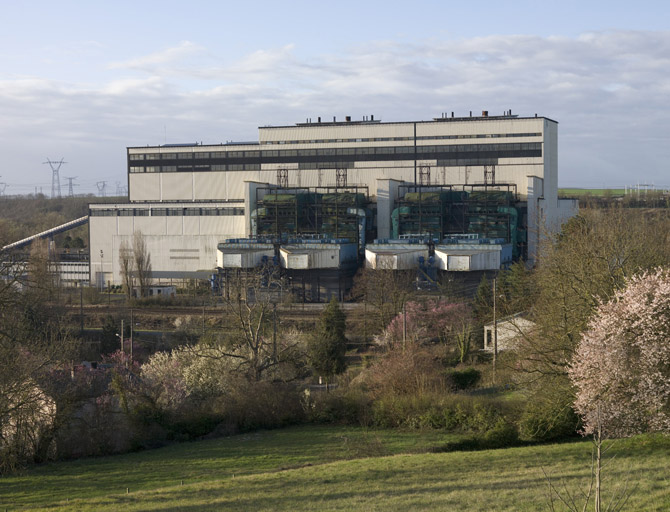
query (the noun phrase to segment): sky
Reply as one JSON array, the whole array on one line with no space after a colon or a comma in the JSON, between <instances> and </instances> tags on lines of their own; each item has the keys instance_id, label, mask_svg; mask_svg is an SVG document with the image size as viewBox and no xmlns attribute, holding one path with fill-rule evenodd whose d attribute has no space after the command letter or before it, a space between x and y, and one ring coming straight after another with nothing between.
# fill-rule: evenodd
<instances>
[{"instance_id":1,"label":"sky","mask_svg":"<svg viewBox=\"0 0 670 512\"><path fill-rule=\"evenodd\" d=\"M543 116L559 121L559 187L615 188L642 183L670 189L670 1L481 0L341 1L141 1L0 1L0 192L10 195L40 192L51 195L52 170L47 161L66 161L59 169L62 194L67 195L71 176L75 194L96 193L104 180L108 196L127 186L126 147L191 142L258 141L258 126L293 124L311 118L373 115L383 121L427 120L453 110L457 116L487 110L492 116L510 109L519 116Z\"/></svg>"}]
</instances>

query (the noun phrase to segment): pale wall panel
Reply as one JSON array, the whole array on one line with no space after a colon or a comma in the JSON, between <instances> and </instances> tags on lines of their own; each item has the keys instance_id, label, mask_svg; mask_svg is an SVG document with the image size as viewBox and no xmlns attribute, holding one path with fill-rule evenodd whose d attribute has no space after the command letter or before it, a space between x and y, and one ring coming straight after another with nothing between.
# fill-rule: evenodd
<instances>
[{"instance_id":1,"label":"pale wall panel","mask_svg":"<svg viewBox=\"0 0 670 512\"><path fill-rule=\"evenodd\" d=\"M166 201L175 200L184 200L191 201L193 198L193 178L192 173L184 172L179 173L161 173L162 179L162 200Z\"/></svg>"},{"instance_id":2,"label":"pale wall panel","mask_svg":"<svg viewBox=\"0 0 670 512\"><path fill-rule=\"evenodd\" d=\"M180 216L171 216L166 218L166 227L168 235L183 235L183 221L184 217Z\"/></svg>"},{"instance_id":3,"label":"pale wall panel","mask_svg":"<svg viewBox=\"0 0 670 512\"><path fill-rule=\"evenodd\" d=\"M157 173L134 173L129 175L129 197L130 201L156 201L160 200L160 175Z\"/></svg>"},{"instance_id":4,"label":"pale wall panel","mask_svg":"<svg viewBox=\"0 0 670 512\"><path fill-rule=\"evenodd\" d=\"M194 173L195 187L194 193L195 195L195 200L216 200L229 199L226 182L226 172L220 172L202 172Z\"/></svg>"}]
</instances>

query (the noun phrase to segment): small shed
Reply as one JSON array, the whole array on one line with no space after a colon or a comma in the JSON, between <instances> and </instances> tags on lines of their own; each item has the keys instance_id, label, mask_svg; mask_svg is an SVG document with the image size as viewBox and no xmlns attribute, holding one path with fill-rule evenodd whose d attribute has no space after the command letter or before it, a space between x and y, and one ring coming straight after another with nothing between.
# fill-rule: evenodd
<instances>
[{"instance_id":1,"label":"small shed","mask_svg":"<svg viewBox=\"0 0 670 512\"><path fill-rule=\"evenodd\" d=\"M497 329L497 350L500 351L516 349L521 339L529 334L534 329L536 324L526 318L521 314L511 316L503 318L496 321ZM484 325L484 350L492 352L494 351L495 328L493 322Z\"/></svg>"}]
</instances>

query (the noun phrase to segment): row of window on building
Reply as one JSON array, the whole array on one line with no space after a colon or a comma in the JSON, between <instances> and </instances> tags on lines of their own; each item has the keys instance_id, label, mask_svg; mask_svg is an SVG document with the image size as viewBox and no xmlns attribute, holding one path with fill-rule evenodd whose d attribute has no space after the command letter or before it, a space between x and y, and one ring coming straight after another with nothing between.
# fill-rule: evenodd
<instances>
[{"instance_id":1,"label":"row of window on building","mask_svg":"<svg viewBox=\"0 0 670 512\"><path fill-rule=\"evenodd\" d=\"M195 172L261 170L262 163L281 163L283 159L291 159L300 164L300 168L329 168L338 167L337 163L333 164L338 157L349 157L350 160L376 161L391 160L410 160L414 157L421 158L435 158L444 161L443 165L477 165L475 160L510 157L541 157L542 143L514 143L451 145L441 146L420 146L416 148L408 146L369 148L336 148L239 152L242 159L256 159L256 162L243 163L239 162L233 163L197 163L177 165L137 165L139 159L131 158L137 164L128 166L131 173L148 172ZM175 154L165 155L147 155L147 160L155 159L160 156L165 160L167 155L174 159ZM203 153L207 155L218 155L218 153ZM129 157L137 157L146 155L129 155ZM193 162L192 154L188 153L189 157ZM231 152L228 158L233 158ZM463 163L458 160L469 161ZM217 158L212 156L213 161Z\"/></svg>"},{"instance_id":2,"label":"row of window on building","mask_svg":"<svg viewBox=\"0 0 670 512\"><path fill-rule=\"evenodd\" d=\"M525 137L531 137L542 136L541 133L533 132L535 133L516 133L494 134L469 134L447 135L437 135L410 137L392 137L360 138L324 139L297 140L263 141L262 145L308 144L313 143L338 143L361 142L405 141L422 140L444 140L467 139L502 138Z\"/></svg>"},{"instance_id":3,"label":"row of window on building","mask_svg":"<svg viewBox=\"0 0 670 512\"><path fill-rule=\"evenodd\" d=\"M158 207L156 208L121 208L117 209L107 208L100 208L90 209L89 215L96 217L104 217L109 216L116 217L133 216L131 217L146 216L159 217L170 216L244 216L244 207L176 207L162 208Z\"/></svg>"}]
</instances>

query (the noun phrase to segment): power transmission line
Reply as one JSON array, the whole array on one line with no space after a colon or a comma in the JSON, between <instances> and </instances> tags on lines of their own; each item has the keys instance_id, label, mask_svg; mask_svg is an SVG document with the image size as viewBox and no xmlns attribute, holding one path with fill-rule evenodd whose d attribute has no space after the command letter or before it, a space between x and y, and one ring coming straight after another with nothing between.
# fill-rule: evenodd
<instances>
[{"instance_id":1,"label":"power transmission line","mask_svg":"<svg viewBox=\"0 0 670 512\"><path fill-rule=\"evenodd\" d=\"M100 181L95 183L98 189L100 196L105 197L106 197L106 188L107 182L105 181Z\"/></svg>"},{"instance_id":2,"label":"power transmission line","mask_svg":"<svg viewBox=\"0 0 670 512\"><path fill-rule=\"evenodd\" d=\"M80 185L76 184L73 184L73 180L77 179L79 177L63 177L68 180L68 196L70 197L74 197L73 188L73 187L78 186Z\"/></svg>"},{"instance_id":3,"label":"power transmission line","mask_svg":"<svg viewBox=\"0 0 670 512\"><path fill-rule=\"evenodd\" d=\"M64 161L62 157L59 162L52 161L47 157L47 161L42 163L49 165L52 171L52 187L51 198L61 197L61 191L59 173L60 167L67 162Z\"/></svg>"}]
</instances>

